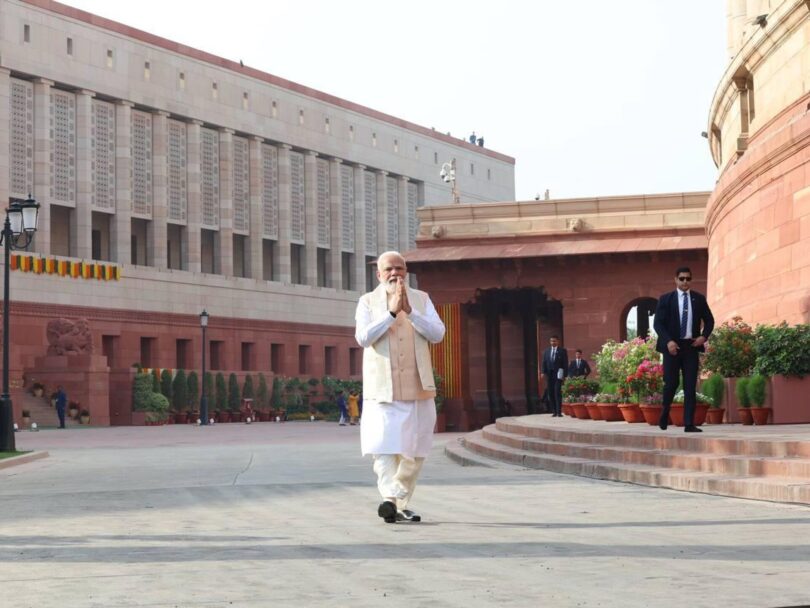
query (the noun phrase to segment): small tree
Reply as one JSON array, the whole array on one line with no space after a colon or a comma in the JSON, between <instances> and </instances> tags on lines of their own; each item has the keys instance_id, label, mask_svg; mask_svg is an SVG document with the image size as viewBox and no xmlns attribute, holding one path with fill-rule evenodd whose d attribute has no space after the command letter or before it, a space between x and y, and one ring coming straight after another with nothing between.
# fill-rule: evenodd
<instances>
[{"instance_id":1,"label":"small tree","mask_svg":"<svg viewBox=\"0 0 810 608\"><path fill-rule=\"evenodd\" d=\"M184 370L180 369L175 375L172 385L172 397L173 409L177 412L183 412L187 406L188 398L188 392L187 379Z\"/></svg>"},{"instance_id":2,"label":"small tree","mask_svg":"<svg viewBox=\"0 0 810 608\"><path fill-rule=\"evenodd\" d=\"M160 373L158 368L152 368L152 391L157 393L161 393Z\"/></svg>"},{"instance_id":3,"label":"small tree","mask_svg":"<svg viewBox=\"0 0 810 608\"><path fill-rule=\"evenodd\" d=\"M245 378L242 390L242 397L248 399L254 399L254 393L253 380L252 375L248 374Z\"/></svg>"},{"instance_id":4,"label":"small tree","mask_svg":"<svg viewBox=\"0 0 810 608\"><path fill-rule=\"evenodd\" d=\"M231 411L239 411L240 407L240 392L238 380L235 373L230 373L228 380L228 406Z\"/></svg>"},{"instance_id":5,"label":"small tree","mask_svg":"<svg viewBox=\"0 0 810 608\"><path fill-rule=\"evenodd\" d=\"M151 374L143 373L137 373L133 380L133 385L132 406L134 411L146 411L152 391L153 377Z\"/></svg>"},{"instance_id":6,"label":"small tree","mask_svg":"<svg viewBox=\"0 0 810 608\"><path fill-rule=\"evenodd\" d=\"M749 377L742 377L737 379L735 391L740 408L746 408L750 407L751 403L748 392L748 386L750 379Z\"/></svg>"},{"instance_id":7,"label":"small tree","mask_svg":"<svg viewBox=\"0 0 810 608\"><path fill-rule=\"evenodd\" d=\"M160 393L164 395L171 404L173 400L173 380L171 371L168 369L163 369L160 376Z\"/></svg>"},{"instance_id":8,"label":"small tree","mask_svg":"<svg viewBox=\"0 0 810 608\"><path fill-rule=\"evenodd\" d=\"M259 409L263 409L267 408L269 399L268 398L268 388L266 379L263 373L260 373L259 376L258 386L256 396L257 403L256 406Z\"/></svg>"},{"instance_id":9,"label":"small tree","mask_svg":"<svg viewBox=\"0 0 810 608\"><path fill-rule=\"evenodd\" d=\"M271 397L271 405L275 410L281 409L284 403L283 398L283 393L285 389L285 384L283 380L280 376L276 376L273 381L273 385Z\"/></svg>"},{"instance_id":10,"label":"small tree","mask_svg":"<svg viewBox=\"0 0 810 608\"><path fill-rule=\"evenodd\" d=\"M189 408L194 409L198 407L200 398L199 379L196 371L191 371L187 377L187 400L186 404Z\"/></svg>"},{"instance_id":11,"label":"small tree","mask_svg":"<svg viewBox=\"0 0 810 608\"><path fill-rule=\"evenodd\" d=\"M227 388L224 376L221 372L217 372L215 379L215 390L216 394L215 401L216 409L222 411L227 410L228 402L228 395Z\"/></svg>"},{"instance_id":12,"label":"small tree","mask_svg":"<svg viewBox=\"0 0 810 608\"><path fill-rule=\"evenodd\" d=\"M765 402L766 394L766 386L767 378L760 374L756 374L748 379L747 392L751 404L756 407L763 407Z\"/></svg>"},{"instance_id":13,"label":"small tree","mask_svg":"<svg viewBox=\"0 0 810 608\"><path fill-rule=\"evenodd\" d=\"M712 401L711 406L714 408L721 408L722 405L725 387L723 377L716 372L703 382L701 386L701 392L707 395Z\"/></svg>"}]
</instances>

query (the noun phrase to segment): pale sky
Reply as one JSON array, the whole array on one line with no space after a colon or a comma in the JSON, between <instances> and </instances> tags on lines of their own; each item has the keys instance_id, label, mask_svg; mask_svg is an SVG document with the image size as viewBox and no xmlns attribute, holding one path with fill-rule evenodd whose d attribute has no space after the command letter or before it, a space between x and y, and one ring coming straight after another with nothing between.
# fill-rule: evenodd
<instances>
[{"instance_id":1,"label":"pale sky","mask_svg":"<svg viewBox=\"0 0 810 608\"><path fill-rule=\"evenodd\" d=\"M516 197L527 200L549 188L552 198L712 190L717 173L704 138L712 96L726 65L725 0L568 0L500 1L460 0L426 1L342 0L69 0L65 3L187 45L218 55L427 127L465 138L472 131L484 136L486 146L516 158Z\"/></svg>"}]
</instances>

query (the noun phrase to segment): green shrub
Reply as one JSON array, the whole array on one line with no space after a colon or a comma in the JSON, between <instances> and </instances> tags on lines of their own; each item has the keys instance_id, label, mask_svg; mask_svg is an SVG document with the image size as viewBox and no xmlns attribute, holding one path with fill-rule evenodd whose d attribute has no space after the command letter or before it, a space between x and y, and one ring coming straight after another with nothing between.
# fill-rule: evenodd
<instances>
[{"instance_id":1,"label":"green shrub","mask_svg":"<svg viewBox=\"0 0 810 608\"><path fill-rule=\"evenodd\" d=\"M761 325L756 328L756 362L754 372L768 377L776 375L799 377L810 375L810 324L791 326L784 322L775 326Z\"/></svg>"},{"instance_id":2,"label":"green shrub","mask_svg":"<svg viewBox=\"0 0 810 608\"><path fill-rule=\"evenodd\" d=\"M228 380L228 408L232 411L236 412L240 410L240 390L237 377L235 373L230 373Z\"/></svg>"},{"instance_id":3,"label":"green shrub","mask_svg":"<svg viewBox=\"0 0 810 608\"><path fill-rule=\"evenodd\" d=\"M766 385L767 379L764 375L756 374L749 379L748 378L747 389L747 395L752 406L761 407L764 405L766 396Z\"/></svg>"},{"instance_id":4,"label":"green shrub","mask_svg":"<svg viewBox=\"0 0 810 608\"><path fill-rule=\"evenodd\" d=\"M274 377L271 398L271 406L275 409L280 409L283 405L283 395L285 388L285 381L279 376Z\"/></svg>"},{"instance_id":5,"label":"green shrub","mask_svg":"<svg viewBox=\"0 0 810 608\"><path fill-rule=\"evenodd\" d=\"M160 392L168 399L170 403L172 402L173 390L173 379L171 371L168 369L163 369L160 376Z\"/></svg>"},{"instance_id":6,"label":"green shrub","mask_svg":"<svg viewBox=\"0 0 810 608\"><path fill-rule=\"evenodd\" d=\"M245 378L242 390L242 397L252 399L254 398L254 391L253 380L252 375L248 374Z\"/></svg>"},{"instance_id":7,"label":"green shrub","mask_svg":"<svg viewBox=\"0 0 810 608\"><path fill-rule=\"evenodd\" d=\"M175 375L172 385L172 406L175 412L183 412L187 406L188 399L187 390L188 392L187 379L184 370L178 370Z\"/></svg>"},{"instance_id":8,"label":"green shrub","mask_svg":"<svg viewBox=\"0 0 810 608\"><path fill-rule=\"evenodd\" d=\"M742 377L737 379L735 391L739 406L745 408L750 407L751 403L748 392L748 386L750 379L749 377Z\"/></svg>"},{"instance_id":9,"label":"green shrub","mask_svg":"<svg viewBox=\"0 0 810 608\"><path fill-rule=\"evenodd\" d=\"M199 388L199 378L196 371L191 371L187 377L187 400L186 404L189 408L194 409L198 407L200 399Z\"/></svg>"},{"instance_id":10,"label":"green shrub","mask_svg":"<svg viewBox=\"0 0 810 608\"><path fill-rule=\"evenodd\" d=\"M714 408L718 408L722 407L725 388L724 378L719 374L715 373L703 382L700 389L702 393L708 396L711 400L711 406Z\"/></svg>"},{"instance_id":11,"label":"green shrub","mask_svg":"<svg viewBox=\"0 0 810 608\"><path fill-rule=\"evenodd\" d=\"M136 373L133 382L133 387L132 406L134 411L146 411L150 395L152 394L153 376L147 373Z\"/></svg>"},{"instance_id":12,"label":"green shrub","mask_svg":"<svg viewBox=\"0 0 810 608\"><path fill-rule=\"evenodd\" d=\"M266 379L263 373L259 373L258 387L256 393L256 407L263 410L263 409L267 408L269 400L268 392L268 388Z\"/></svg>"},{"instance_id":13,"label":"green shrub","mask_svg":"<svg viewBox=\"0 0 810 608\"><path fill-rule=\"evenodd\" d=\"M744 377L750 375L756 359L755 344L755 335L751 327L737 315L714 330L706 346L706 352L703 362L704 369L717 373L724 377Z\"/></svg>"},{"instance_id":14,"label":"green shrub","mask_svg":"<svg viewBox=\"0 0 810 608\"><path fill-rule=\"evenodd\" d=\"M224 411L228 409L228 395L227 388L224 376L221 372L217 372L215 379L215 410Z\"/></svg>"},{"instance_id":15,"label":"green shrub","mask_svg":"<svg viewBox=\"0 0 810 608\"><path fill-rule=\"evenodd\" d=\"M161 393L160 376L160 372L158 368L152 368L152 379L153 383L152 387L152 391L157 393Z\"/></svg>"}]
</instances>

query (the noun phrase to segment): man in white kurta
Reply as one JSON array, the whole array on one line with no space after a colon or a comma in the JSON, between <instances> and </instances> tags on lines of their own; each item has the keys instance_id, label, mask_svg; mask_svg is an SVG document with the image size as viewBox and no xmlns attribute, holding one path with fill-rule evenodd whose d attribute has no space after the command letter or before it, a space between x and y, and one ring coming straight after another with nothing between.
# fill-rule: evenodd
<instances>
[{"instance_id":1,"label":"man in white kurta","mask_svg":"<svg viewBox=\"0 0 810 608\"><path fill-rule=\"evenodd\" d=\"M427 293L406 286L407 269L404 259L398 252L383 253L378 259L377 276L380 284L375 290L361 297L356 310L356 341L364 348L363 365L363 409L361 421L361 448L363 455L372 455L380 493L383 499L377 513L387 524L399 521L421 521L421 517L407 508L424 461L431 448L436 417L434 398L436 391L428 343L439 343L444 338L445 328Z\"/></svg>"}]
</instances>

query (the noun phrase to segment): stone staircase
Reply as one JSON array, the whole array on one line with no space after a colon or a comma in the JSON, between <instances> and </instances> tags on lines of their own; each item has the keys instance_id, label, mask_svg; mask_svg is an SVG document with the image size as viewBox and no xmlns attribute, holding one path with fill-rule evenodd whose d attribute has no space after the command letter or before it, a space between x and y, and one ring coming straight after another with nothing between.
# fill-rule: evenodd
<instances>
[{"instance_id":1,"label":"stone staircase","mask_svg":"<svg viewBox=\"0 0 810 608\"><path fill-rule=\"evenodd\" d=\"M503 463L599 479L626 482L649 486L735 497L810 505L810 425L747 427L739 425L717 425L704 427L703 434L684 434L681 428L671 427L666 433L648 425L552 418L545 416L502 417L494 424L460 438L459 442L446 447L447 455L463 464L487 464L488 459Z\"/></svg>"},{"instance_id":2,"label":"stone staircase","mask_svg":"<svg viewBox=\"0 0 810 608\"><path fill-rule=\"evenodd\" d=\"M37 397L27 391L14 394L14 407L15 411L30 410L31 414L31 421L36 423L39 428L55 428L59 426L58 417L55 408L51 406L47 396ZM76 421L70 420L66 414L66 426L69 427L77 425Z\"/></svg>"}]
</instances>

